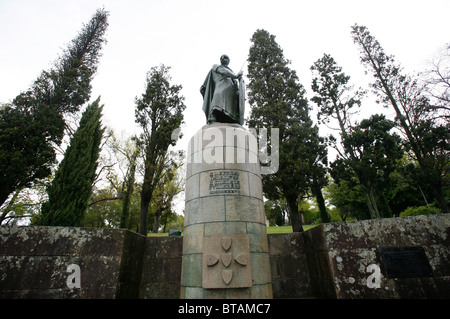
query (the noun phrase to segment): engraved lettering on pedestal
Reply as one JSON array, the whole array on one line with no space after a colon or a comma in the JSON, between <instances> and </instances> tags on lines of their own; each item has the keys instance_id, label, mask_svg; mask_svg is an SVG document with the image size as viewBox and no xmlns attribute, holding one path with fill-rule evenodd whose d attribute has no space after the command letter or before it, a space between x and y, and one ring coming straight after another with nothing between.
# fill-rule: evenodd
<instances>
[{"instance_id":1,"label":"engraved lettering on pedestal","mask_svg":"<svg viewBox=\"0 0 450 319\"><path fill-rule=\"evenodd\" d=\"M211 195L222 194L240 194L240 183L239 179L240 175L240 172L232 171L219 171L215 172L210 172L210 179L209 190Z\"/></svg>"}]
</instances>

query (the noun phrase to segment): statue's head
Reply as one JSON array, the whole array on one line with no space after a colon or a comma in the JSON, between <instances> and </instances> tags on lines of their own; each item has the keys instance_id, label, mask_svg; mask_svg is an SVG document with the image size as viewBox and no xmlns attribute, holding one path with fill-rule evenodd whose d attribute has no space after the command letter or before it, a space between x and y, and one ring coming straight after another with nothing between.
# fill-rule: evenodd
<instances>
[{"instance_id":1,"label":"statue's head","mask_svg":"<svg viewBox=\"0 0 450 319\"><path fill-rule=\"evenodd\" d=\"M229 59L228 55L225 54L220 57L220 61L222 65L228 65L230 61L230 57Z\"/></svg>"}]
</instances>

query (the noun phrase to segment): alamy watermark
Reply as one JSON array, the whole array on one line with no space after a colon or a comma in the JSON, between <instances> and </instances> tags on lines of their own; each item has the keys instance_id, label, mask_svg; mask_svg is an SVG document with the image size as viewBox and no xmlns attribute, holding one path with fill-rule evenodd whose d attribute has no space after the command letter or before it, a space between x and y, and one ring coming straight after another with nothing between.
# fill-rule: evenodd
<instances>
[{"instance_id":1,"label":"alamy watermark","mask_svg":"<svg viewBox=\"0 0 450 319\"><path fill-rule=\"evenodd\" d=\"M71 274L67 277L66 283L67 287L71 289L76 288L81 288L81 273L80 266L76 264L71 264L67 266L66 272Z\"/></svg>"},{"instance_id":2,"label":"alamy watermark","mask_svg":"<svg viewBox=\"0 0 450 319\"><path fill-rule=\"evenodd\" d=\"M270 128L270 136L268 128L262 128L258 131L253 128L246 130L227 127L224 129L220 127L210 127L196 133L189 144L188 151L188 163L223 164L221 163L231 164L240 163L255 164L259 162L261 166L261 174L275 174L279 168L279 128Z\"/></svg>"},{"instance_id":3,"label":"alamy watermark","mask_svg":"<svg viewBox=\"0 0 450 319\"><path fill-rule=\"evenodd\" d=\"M367 278L366 286L371 289L376 289L381 287L381 272L380 267L376 264L371 264L367 266L366 272L371 273Z\"/></svg>"}]
</instances>

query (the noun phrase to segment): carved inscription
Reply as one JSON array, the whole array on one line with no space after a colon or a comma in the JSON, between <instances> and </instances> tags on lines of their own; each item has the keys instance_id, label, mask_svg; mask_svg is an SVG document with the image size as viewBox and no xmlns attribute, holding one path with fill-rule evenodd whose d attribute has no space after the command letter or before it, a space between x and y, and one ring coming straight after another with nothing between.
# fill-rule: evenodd
<instances>
[{"instance_id":1,"label":"carved inscription","mask_svg":"<svg viewBox=\"0 0 450 319\"><path fill-rule=\"evenodd\" d=\"M239 178L241 173L237 171L219 171L217 172L210 172L210 181L209 190L211 195L218 194L240 194L240 183Z\"/></svg>"}]
</instances>

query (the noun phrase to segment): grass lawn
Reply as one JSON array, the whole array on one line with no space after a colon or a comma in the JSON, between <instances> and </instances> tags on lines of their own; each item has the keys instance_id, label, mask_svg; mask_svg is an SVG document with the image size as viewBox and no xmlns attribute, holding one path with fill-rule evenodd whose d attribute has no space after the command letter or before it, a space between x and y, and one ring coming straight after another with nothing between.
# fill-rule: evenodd
<instances>
[{"instance_id":1,"label":"grass lawn","mask_svg":"<svg viewBox=\"0 0 450 319\"><path fill-rule=\"evenodd\" d=\"M279 233L291 233L292 231L292 226L271 226L267 227L267 232L268 234ZM318 225L303 225L304 232L305 231L310 229Z\"/></svg>"},{"instance_id":2,"label":"grass lawn","mask_svg":"<svg viewBox=\"0 0 450 319\"><path fill-rule=\"evenodd\" d=\"M271 227L267 227L267 232L268 234L279 233L291 233L292 231L292 226L269 226ZM168 236L168 233L152 233L148 236L157 237L164 236ZM318 225L304 225L303 227L304 231L309 230L309 229L314 227Z\"/></svg>"},{"instance_id":3,"label":"grass lawn","mask_svg":"<svg viewBox=\"0 0 450 319\"><path fill-rule=\"evenodd\" d=\"M168 233L151 233L147 236L153 237L157 237L168 236Z\"/></svg>"}]
</instances>

